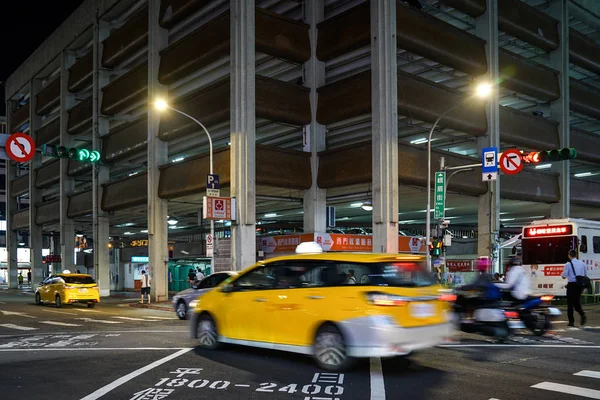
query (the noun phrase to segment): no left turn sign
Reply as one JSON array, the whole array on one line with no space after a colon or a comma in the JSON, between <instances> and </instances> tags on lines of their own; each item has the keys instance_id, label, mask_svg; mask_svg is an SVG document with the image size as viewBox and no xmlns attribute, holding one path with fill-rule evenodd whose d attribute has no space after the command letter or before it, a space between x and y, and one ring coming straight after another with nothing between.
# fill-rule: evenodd
<instances>
[{"instance_id":1,"label":"no left turn sign","mask_svg":"<svg viewBox=\"0 0 600 400\"><path fill-rule=\"evenodd\" d=\"M12 161L25 163L28 162L34 157L35 153L35 144L32 138L28 135L21 133L15 133L10 136L6 141L5 147L7 155L9 156Z\"/></svg>"},{"instance_id":2,"label":"no left turn sign","mask_svg":"<svg viewBox=\"0 0 600 400\"><path fill-rule=\"evenodd\" d=\"M504 152L500 158L500 168L505 174L512 175L517 174L523 170L522 154L518 150L514 149L510 149Z\"/></svg>"}]
</instances>

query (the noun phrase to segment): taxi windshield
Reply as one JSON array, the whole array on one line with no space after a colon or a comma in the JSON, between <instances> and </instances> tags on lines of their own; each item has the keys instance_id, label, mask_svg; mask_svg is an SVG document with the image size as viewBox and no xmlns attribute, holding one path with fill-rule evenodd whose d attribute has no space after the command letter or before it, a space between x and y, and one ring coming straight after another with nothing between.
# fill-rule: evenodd
<instances>
[{"instance_id":1,"label":"taxi windshield","mask_svg":"<svg viewBox=\"0 0 600 400\"><path fill-rule=\"evenodd\" d=\"M65 276L61 276L62 280L67 284L95 284L95 283L94 279L90 276L69 276L63 275Z\"/></svg>"}]
</instances>

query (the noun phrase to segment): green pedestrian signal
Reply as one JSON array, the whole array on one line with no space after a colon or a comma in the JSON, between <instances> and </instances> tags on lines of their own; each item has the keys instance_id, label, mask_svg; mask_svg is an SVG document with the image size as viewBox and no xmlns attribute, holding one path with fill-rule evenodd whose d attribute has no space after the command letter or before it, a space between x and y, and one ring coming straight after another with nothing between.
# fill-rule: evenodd
<instances>
[{"instance_id":1,"label":"green pedestrian signal","mask_svg":"<svg viewBox=\"0 0 600 400\"><path fill-rule=\"evenodd\" d=\"M42 146L42 155L44 156L56 158L65 158L70 160L74 160L82 162L88 162L95 163L99 161L101 157L100 153L94 150L92 151L86 149L74 148L68 148L64 146L59 146L46 144Z\"/></svg>"}]
</instances>

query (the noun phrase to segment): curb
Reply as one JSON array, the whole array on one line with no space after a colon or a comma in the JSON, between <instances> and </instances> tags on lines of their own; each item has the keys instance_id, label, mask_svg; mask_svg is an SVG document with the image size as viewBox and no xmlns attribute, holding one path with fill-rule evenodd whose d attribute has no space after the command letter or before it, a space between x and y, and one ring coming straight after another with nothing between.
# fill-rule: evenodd
<instances>
[{"instance_id":1,"label":"curb","mask_svg":"<svg viewBox=\"0 0 600 400\"><path fill-rule=\"evenodd\" d=\"M132 304L128 304L129 307L158 310L163 311L172 312L176 312L171 308L170 308L158 306L151 304L150 305L146 304L134 303Z\"/></svg>"}]
</instances>

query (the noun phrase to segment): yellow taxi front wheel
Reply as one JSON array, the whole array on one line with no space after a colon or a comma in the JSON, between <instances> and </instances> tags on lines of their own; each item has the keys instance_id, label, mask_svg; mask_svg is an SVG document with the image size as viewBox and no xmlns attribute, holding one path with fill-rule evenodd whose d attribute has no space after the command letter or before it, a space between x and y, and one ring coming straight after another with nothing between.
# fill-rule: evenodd
<instances>
[{"instance_id":1,"label":"yellow taxi front wheel","mask_svg":"<svg viewBox=\"0 0 600 400\"><path fill-rule=\"evenodd\" d=\"M55 299L55 306L58 308L62 307L62 302L59 294L56 294Z\"/></svg>"},{"instance_id":2,"label":"yellow taxi front wheel","mask_svg":"<svg viewBox=\"0 0 600 400\"><path fill-rule=\"evenodd\" d=\"M35 302L37 305L41 305L41 297L39 293L40 292L36 292L35 297Z\"/></svg>"},{"instance_id":3,"label":"yellow taxi front wheel","mask_svg":"<svg viewBox=\"0 0 600 400\"><path fill-rule=\"evenodd\" d=\"M334 325L329 323L320 327L316 334L313 348L315 361L320 368L329 371L342 371L349 368L355 360L348 356L348 352L344 336L340 330Z\"/></svg>"},{"instance_id":4,"label":"yellow taxi front wheel","mask_svg":"<svg viewBox=\"0 0 600 400\"><path fill-rule=\"evenodd\" d=\"M217 327L215 322L213 318L208 314L203 314L198 317L197 328L197 337L199 340L201 348L209 350L213 350L217 349L219 345Z\"/></svg>"}]
</instances>

